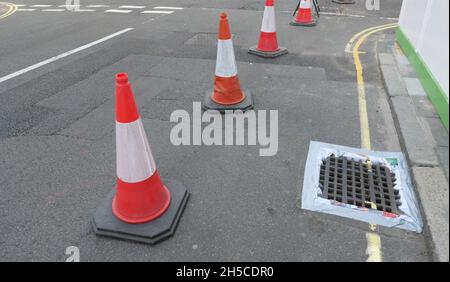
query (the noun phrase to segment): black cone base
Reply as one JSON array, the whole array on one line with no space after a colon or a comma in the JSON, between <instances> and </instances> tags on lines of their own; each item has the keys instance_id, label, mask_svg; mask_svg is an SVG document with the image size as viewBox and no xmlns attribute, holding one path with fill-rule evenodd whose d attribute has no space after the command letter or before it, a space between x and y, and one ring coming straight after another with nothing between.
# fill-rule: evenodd
<instances>
[{"instance_id":1,"label":"black cone base","mask_svg":"<svg viewBox=\"0 0 450 282\"><path fill-rule=\"evenodd\" d=\"M112 212L112 201L116 191L111 192L107 198L103 201L94 214L92 221L94 232L99 235L151 244L155 244L163 240L168 238L174 234L181 216L185 207L189 197L189 193L183 184L175 180L170 180L165 184L171 194L171 200L169 208L158 218L146 223L138 224L128 224L118 219Z\"/></svg>"},{"instance_id":2,"label":"black cone base","mask_svg":"<svg viewBox=\"0 0 450 282\"><path fill-rule=\"evenodd\" d=\"M250 48L248 52L251 54L259 56L266 58L274 58L288 53L288 52L287 48L283 47L279 47L279 50L272 52L264 52L257 49L255 45L254 47Z\"/></svg>"},{"instance_id":3,"label":"black cone base","mask_svg":"<svg viewBox=\"0 0 450 282\"><path fill-rule=\"evenodd\" d=\"M227 110L240 110L245 111L253 108L253 99L252 95L250 91L246 89L243 90L245 97L245 99L241 102L237 104L231 105L224 105L215 103L211 98L212 92L213 91L207 91L204 100L202 107L205 110L216 110L222 113L223 113Z\"/></svg>"}]
</instances>

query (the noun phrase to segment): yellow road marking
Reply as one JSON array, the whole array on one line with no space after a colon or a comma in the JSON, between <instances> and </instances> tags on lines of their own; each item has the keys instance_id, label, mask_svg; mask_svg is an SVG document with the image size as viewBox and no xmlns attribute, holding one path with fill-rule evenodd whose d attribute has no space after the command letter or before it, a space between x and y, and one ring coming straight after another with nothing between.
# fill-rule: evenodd
<instances>
[{"instance_id":1,"label":"yellow road marking","mask_svg":"<svg viewBox=\"0 0 450 282\"><path fill-rule=\"evenodd\" d=\"M394 24L390 24L369 28L358 33L353 36L346 46L346 52L352 51L353 57L356 70L358 97L361 137L361 147L365 149L371 150L371 141L369 123L365 90L365 85L363 72L363 68L360 57L361 52L358 50L369 36L377 32L383 31L383 30L395 28L398 24ZM367 262L381 262L383 261L381 249L381 239L377 231L377 224L369 224L370 232L366 232L367 246L366 253L368 256ZM369 202L373 210L377 208L376 204ZM371 166L371 162L368 158L369 167ZM352 50L353 43L356 42Z\"/></svg>"},{"instance_id":2,"label":"yellow road marking","mask_svg":"<svg viewBox=\"0 0 450 282\"><path fill-rule=\"evenodd\" d=\"M358 39L353 48L353 55L354 63L356 68L357 84L358 88L359 110L360 115L361 137L361 142L362 148L370 150L371 148L370 134L368 117L366 100L365 89L365 85L363 73L363 67L360 58L359 54L359 50L360 46L364 43L368 36L380 31L396 27L396 25L390 25L388 26L381 26L377 29L373 29L365 33Z\"/></svg>"},{"instance_id":3,"label":"yellow road marking","mask_svg":"<svg viewBox=\"0 0 450 282\"><path fill-rule=\"evenodd\" d=\"M366 237L368 245L366 251L366 253L368 256L367 262L382 262L383 260L381 250L381 241L380 237L377 233L373 232L366 232Z\"/></svg>"},{"instance_id":4,"label":"yellow road marking","mask_svg":"<svg viewBox=\"0 0 450 282\"><path fill-rule=\"evenodd\" d=\"M16 12L18 8L15 4L11 3L4 2L0 2L0 5L3 5L8 7L8 9L4 14L0 15L0 19L6 18L7 17L11 15Z\"/></svg>"},{"instance_id":5,"label":"yellow road marking","mask_svg":"<svg viewBox=\"0 0 450 282\"><path fill-rule=\"evenodd\" d=\"M357 38L364 34L364 33L369 32L376 29L384 27L396 26L397 24L398 23L394 23L392 24L388 24L374 27L368 28L354 35L348 42L345 48L345 52L349 53L353 53L352 48L353 44Z\"/></svg>"}]
</instances>

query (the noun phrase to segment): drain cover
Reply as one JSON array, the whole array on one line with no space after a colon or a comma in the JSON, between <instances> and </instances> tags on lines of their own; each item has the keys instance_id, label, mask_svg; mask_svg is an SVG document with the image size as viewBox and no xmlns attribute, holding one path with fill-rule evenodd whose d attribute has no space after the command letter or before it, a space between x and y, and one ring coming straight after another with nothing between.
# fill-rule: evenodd
<instances>
[{"instance_id":1,"label":"drain cover","mask_svg":"<svg viewBox=\"0 0 450 282\"><path fill-rule=\"evenodd\" d=\"M400 228L421 233L423 225L418 204L412 185L406 160L402 153L392 152L379 152L311 141L301 191L303 209L345 217L383 226Z\"/></svg>"},{"instance_id":2,"label":"drain cover","mask_svg":"<svg viewBox=\"0 0 450 282\"><path fill-rule=\"evenodd\" d=\"M387 166L376 164L369 164L359 160L355 160L342 156L338 157L331 155L322 161L320 169L320 181L321 197L342 203L367 208L371 208L371 203L375 204L378 210L399 215L400 212L398 208L401 204L399 190L394 188L396 180L395 175Z\"/></svg>"}]
</instances>

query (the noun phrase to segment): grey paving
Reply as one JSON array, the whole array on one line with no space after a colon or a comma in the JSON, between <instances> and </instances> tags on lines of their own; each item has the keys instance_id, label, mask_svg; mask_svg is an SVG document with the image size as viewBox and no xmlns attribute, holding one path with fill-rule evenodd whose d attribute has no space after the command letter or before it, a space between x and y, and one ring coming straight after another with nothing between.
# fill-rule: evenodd
<instances>
[{"instance_id":1,"label":"grey paving","mask_svg":"<svg viewBox=\"0 0 450 282\"><path fill-rule=\"evenodd\" d=\"M396 49L392 48L395 55L379 54L380 66L387 92L393 91L401 83L388 78L394 72L404 80L408 94L400 97L390 94L392 107L397 123L402 143L412 163L412 175L422 203L427 225L424 233L431 239L432 250L434 259L441 261L448 261L448 226L449 208L448 199L449 157L448 153L449 143L448 132L436 112L412 67L405 56ZM394 57L396 64L389 64L389 70L381 62Z\"/></svg>"},{"instance_id":2,"label":"grey paving","mask_svg":"<svg viewBox=\"0 0 450 282\"><path fill-rule=\"evenodd\" d=\"M436 156L434 153L432 144L430 145L433 140L429 132L424 129L415 113L413 103L409 97L392 97L392 104L398 120L400 130L401 130L407 153L413 165L422 165L435 166L439 164Z\"/></svg>"},{"instance_id":3,"label":"grey paving","mask_svg":"<svg viewBox=\"0 0 450 282\"><path fill-rule=\"evenodd\" d=\"M381 71L385 85L390 96L404 96L408 95L408 94L405 83L404 82L400 76L395 66L391 65L380 65Z\"/></svg>"},{"instance_id":4,"label":"grey paving","mask_svg":"<svg viewBox=\"0 0 450 282\"><path fill-rule=\"evenodd\" d=\"M435 168L413 167L413 173L415 174L417 183L417 188L422 201L425 212L428 225L435 244L434 246L436 255L440 261L449 261L449 212L448 208L449 198L448 182L440 168Z\"/></svg>"},{"instance_id":5,"label":"grey paving","mask_svg":"<svg viewBox=\"0 0 450 282\"><path fill-rule=\"evenodd\" d=\"M409 95L416 96L427 96L427 95L419 79L417 78L404 77L403 79L404 79L408 93Z\"/></svg>"}]
</instances>

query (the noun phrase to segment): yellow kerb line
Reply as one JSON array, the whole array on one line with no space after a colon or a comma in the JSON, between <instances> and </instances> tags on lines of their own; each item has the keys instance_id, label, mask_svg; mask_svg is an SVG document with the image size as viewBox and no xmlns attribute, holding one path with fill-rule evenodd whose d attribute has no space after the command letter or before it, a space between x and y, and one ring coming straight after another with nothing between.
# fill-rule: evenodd
<instances>
[{"instance_id":1,"label":"yellow kerb line","mask_svg":"<svg viewBox=\"0 0 450 282\"><path fill-rule=\"evenodd\" d=\"M8 11L5 13L1 15L0 14L0 19L6 18L7 17L16 12L18 8L15 4L4 2L0 2L0 5L4 5L8 7Z\"/></svg>"},{"instance_id":2,"label":"yellow kerb line","mask_svg":"<svg viewBox=\"0 0 450 282\"><path fill-rule=\"evenodd\" d=\"M395 27L397 24L398 23L394 23L392 24L388 24L374 27L368 28L356 34L350 39L346 45L345 50L345 52L350 53L352 53L352 48L353 44L358 37L367 32L369 32L373 30L385 27L391 27L391 26Z\"/></svg>"},{"instance_id":3,"label":"yellow kerb line","mask_svg":"<svg viewBox=\"0 0 450 282\"><path fill-rule=\"evenodd\" d=\"M358 95L358 100L360 120L361 136L361 147L368 150L371 150L371 143L369 123L365 90L365 85L363 73L363 67L359 56L360 54L359 48L364 43L368 36L380 31L397 27L397 24L390 24L369 28L360 32L352 37L348 43L345 50L347 52L352 51L356 71ZM377 224L368 224L371 231L366 233L367 245L366 253L368 256L367 262L381 262L383 261L381 249L381 239L377 231ZM377 209L377 205L371 202L365 202L370 204L372 209ZM370 159L367 160L370 170L371 164ZM351 49L356 39L357 41L352 50Z\"/></svg>"},{"instance_id":4,"label":"yellow kerb line","mask_svg":"<svg viewBox=\"0 0 450 282\"><path fill-rule=\"evenodd\" d=\"M362 35L358 40L355 45L353 49L353 56L356 69L357 81L358 92L359 110L360 117L361 135L361 142L362 148L370 150L371 148L370 134L368 117L365 90L365 86L363 73L363 69L359 55L359 49L362 44L371 34L384 30L389 29L396 27L396 25L391 25L387 26L381 27L372 30Z\"/></svg>"}]
</instances>

